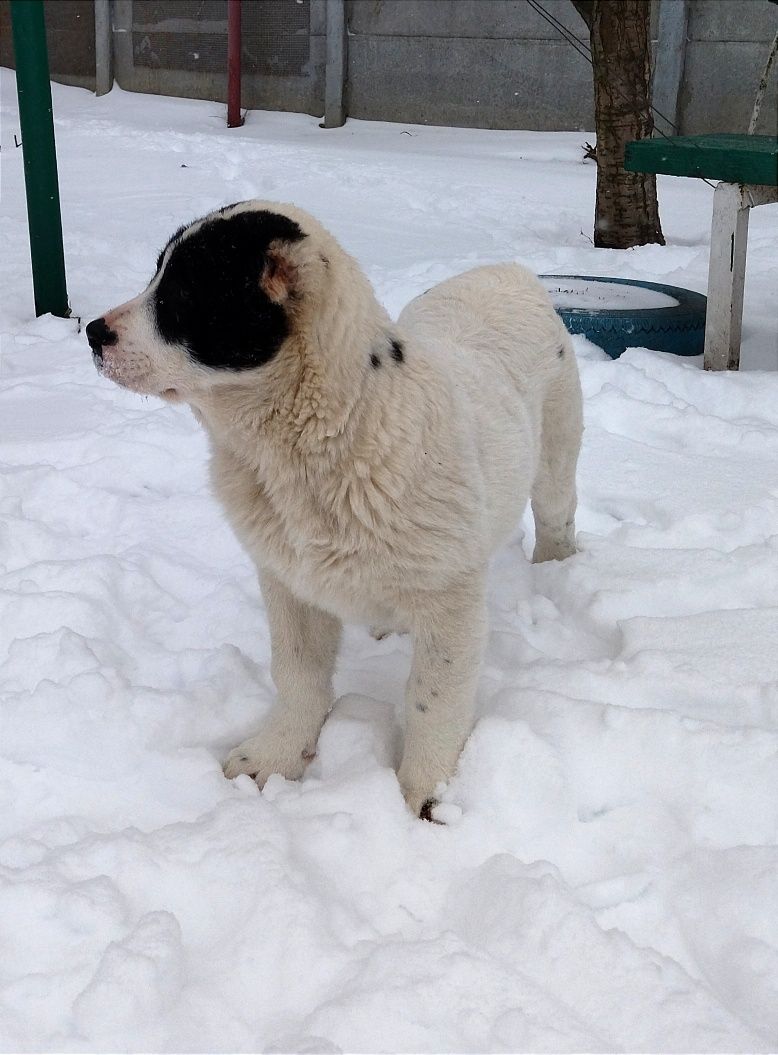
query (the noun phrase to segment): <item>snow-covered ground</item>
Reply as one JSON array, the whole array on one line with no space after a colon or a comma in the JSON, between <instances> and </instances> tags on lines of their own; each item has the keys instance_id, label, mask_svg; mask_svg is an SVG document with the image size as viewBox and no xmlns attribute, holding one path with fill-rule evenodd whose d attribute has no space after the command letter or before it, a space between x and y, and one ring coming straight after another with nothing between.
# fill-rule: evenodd
<instances>
[{"instance_id":1,"label":"snow-covered ground","mask_svg":"<svg viewBox=\"0 0 778 1055\"><path fill-rule=\"evenodd\" d=\"M745 372L706 375L699 364L635 349L616 362L578 340L587 424L580 472L579 554L560 565L530 566L531 525L495 560L491 591L492 634L479 694L479 719L443 805L446 827L412 819L393 773L409 644L349 629L338 677L339 700L302 784L272 778L262 795L247 777L227 783L220 762L271 704L267 625L252 569L208 493L205 441L187 410L142 400L98 378L76 319L33 318L18 124L12 74L2 71L2 345L0 599L0 1046L2 1050L282 1052L775 1051L778 1035L778 205L752 213L744 331ZM255 196L295 201L319 216L357 257L392 312L433 282L475 264L516 258L538 271L642 278L705 290L712 190L700 181L659 179L666 246L619 252L593 249L591 238L595 168L581 160L585 134L492 132L350 122L340 131L322 131L309 116L251 113L244 129L227 131L219 104L54 88L70 299L85 321L143 288L158 251L176 225L223 203Z\"/></svg>"}]
</instances>

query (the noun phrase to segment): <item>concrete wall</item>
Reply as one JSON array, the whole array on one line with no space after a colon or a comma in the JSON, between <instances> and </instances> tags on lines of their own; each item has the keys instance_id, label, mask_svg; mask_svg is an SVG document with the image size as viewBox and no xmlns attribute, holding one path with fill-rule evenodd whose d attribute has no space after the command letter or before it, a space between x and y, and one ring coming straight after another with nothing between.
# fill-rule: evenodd
<instances>
[{"instance_id":1,"label":"concrete wall","mask_svg":"<svg viewBox=\"0 0 778 1055\"><path fill-rule=\"evenodd\" d=\"M594 128L591 65L525 0L346 0L348 27L348 79L345 92L347 113L354 118L479 127L553 130ZM712 131L745 131L770 41L778 27L778 6L765 0L688 0L688 26L683 79L678 97L678 131L689 134ZM222 100L226 99L226 4L219 0L113 0L115 64L118 83L128 90ZM247 108L298 111L321 116L324 106L325 0L244 0L244 53L243 102ZM94 29L92 0L45 0L52 73L57 80L94 87ZM176 50L169 26L180 20L182 55L193 36L185 24L195 18L208 18L211 61L165 68L165 56ZM588 44L587 29L569 0L539 0L547 13ZM778 123L778 71L774 70L758 131L774 132ZM0 64L13 65L8 0L0 0ZM277 62L299 48L301 31L306 36L307 58L292 71ZM656 37L658 1L654 0L652 28ZM208 49L189 47L190 57ZM284 52L284 33L289 34L289 48ZM665 4L680 4L683 0L660 0ZM169 28L153 29L162 19Z\"/></svg>"},{"instance_id":2,"label":"concrete wall","mask_svg":"<svg viewBox=\"0 0 778 1055\"><path fill-rule=\"evenodd\" d=\"M346 0L349 20L348 112L352 117L485 127L551 130L594 128L591 66L524 0ZM766 0L690 0L684 73L678 100L678 131L685 134L719 131L746 131L759 78L778 23L778 6ZM587 28L569 0L542 0L542 7L574 35L588 43ZM774 133L778 124L776 76L774 69L758 131ZM655 48L663 45L656 40L658 3L654 0L651 20Z\"/></svg>"},{"instance_id":3,"label":"concrete wall","mask_svg":"<svg viewBox=\"0 0 778 1055\"><path fill-rule=\"evenodd\" d=\"M752 111L754 98L771 42L778 28L778 5L762 0L694 0L689 6L688 38L684 74L680 96L681 130L687 134L707 132L746 132ZM774 65L756 132L775 135L778 128L778 68Z\"/></svg>"},{"instance_id":4,"label":"concrete wall","mask_svg":"<svg viewBox=\"0 0 778 1055\"><path fill-rule=\"evenodd\" d=\"M453 2L428 2L416 0L348 0L348 74L347 111L352 117L485 127L557 130L594 127L591 66L524 0L457 0ZM575 35L588 40L587 28L569 0L542 0L545 9Z\"/></svg>"}]
</instances>

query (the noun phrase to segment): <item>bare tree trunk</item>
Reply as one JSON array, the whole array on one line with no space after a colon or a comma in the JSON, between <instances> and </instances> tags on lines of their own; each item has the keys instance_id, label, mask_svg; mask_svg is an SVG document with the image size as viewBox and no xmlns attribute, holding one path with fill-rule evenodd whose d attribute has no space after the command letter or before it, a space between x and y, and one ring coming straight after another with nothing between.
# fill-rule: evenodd
<instances>
[{"instance_id":1,"label":"bare tree trunk","mask_svg":"<svg viewBox=\"0 0 778 1055\"><path fill-rule=\"evenodd\" d=\"M629 172L623 166L626 143L651 136L654 122L650 110L650 0L572 0L589 27L594 72L596 148L598 166L594 242L597 247L625 248L648 243L665 244L660 223L654 175Z\"/></svg>"}]
</instances>

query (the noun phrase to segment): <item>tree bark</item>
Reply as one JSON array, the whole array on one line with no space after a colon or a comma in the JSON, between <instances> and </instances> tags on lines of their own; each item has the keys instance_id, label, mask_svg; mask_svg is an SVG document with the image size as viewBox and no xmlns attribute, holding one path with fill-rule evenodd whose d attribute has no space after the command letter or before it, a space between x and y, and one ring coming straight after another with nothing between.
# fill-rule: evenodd
<instances>
[{"instance_id":1,"label":"tree bark","mask_svg":"<svg viewBox=\"0 0 778 1055\"><path fill-rule=\"evenodd\" d=\"M572 0L589 28L594 75L597 173L594 243L598 247L625 248L648 243L666 244L660 227L655 175L627 172L623 166L626 144L631 141L650 137L653 130L653 120L650 108L650 0Z\"/></svg>"},{"instance_id":2,"label":"tree bark","mask_svg":"<svg viewBox=\"0 0 778 1055\"><path fill-rule=\"evenodd\" d=\"M595 0L571 0L579 13L586 23L588 28L591 29L593 15L593 11Z\"/></svg>"}]
</instances>

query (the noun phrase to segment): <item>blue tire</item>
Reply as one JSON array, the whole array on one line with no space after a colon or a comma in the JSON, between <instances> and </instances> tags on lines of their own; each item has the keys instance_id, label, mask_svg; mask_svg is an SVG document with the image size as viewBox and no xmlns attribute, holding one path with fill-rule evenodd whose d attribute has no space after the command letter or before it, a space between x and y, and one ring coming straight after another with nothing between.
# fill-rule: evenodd
<instances>
[{"instance_id":1,"label":"blue tire","mask_svg":"<svg viewBox=\"0 0 778 1055\"><path fill-rule=\"evenodd\" d=\"M633 280L584 276L558 275L541 275L540 279L546 285L572 280L582 282L603 283L641 287L667 295L677 301L676 305L629 309L556 307L570 334L581 334L601 348L612 358L617 358L629 347L643 347L684 356L702 355L703 351L707 300L702 294L674 286Z\"/></svg>"}]
</instances>

